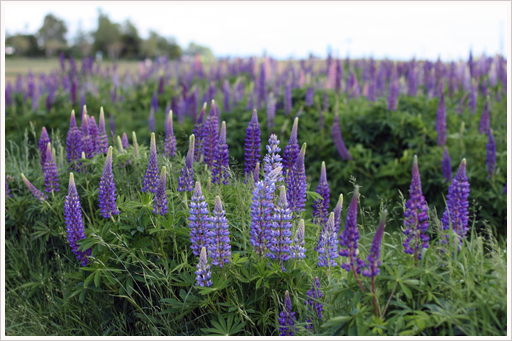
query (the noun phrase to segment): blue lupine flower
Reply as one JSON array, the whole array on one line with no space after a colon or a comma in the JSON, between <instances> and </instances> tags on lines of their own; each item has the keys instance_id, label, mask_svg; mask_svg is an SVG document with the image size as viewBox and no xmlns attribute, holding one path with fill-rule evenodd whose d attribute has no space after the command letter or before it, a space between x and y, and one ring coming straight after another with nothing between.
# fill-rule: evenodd
<instances>
[{"instance_id":1,"label":"blue lupine flower","mask_svg":"<svg viewBox=\"0 0 512 341\"><path fill-rule=\"evenodd\" d=\"M216 150L215 157L215 161L213 169L212 168L213 183L220 184L221 182L225 185L229 184L228 178L229 172L229 153L228 146L226 142L226 125L224 120L221 126L221 130L219 136L219 141L218 146Z\"/></svg>"},{"instance_id":2,"label":"blue lupine flower","mask_svg":"<svg viewBox=\"0 0 512 341\"><path fill-rule=\"evenodd\" d=\"M265 256L273 260L277 260L281 267L281 271L286 271L282 263L290 259L290 245L292 242L290 238L291 234L291 211L288 207L286 196L286 188L281 185L279 199L277 205L274 209L272 228L268 230L267 238L267 247L269 251Z\"/></svg>"},{"instance_id":3,"label":"blue lupine flower","mask_svg":"<svg viewBox=\"0 0 512 341\"><path fill-rule=\"evenodd\" d=\"M198 270L197 269L195 273L196 275L196 286L205 287L209 287L213 284L211 280L211 275L210 266L208 263L206 248L202 246L199 261L197 266Z\"/></svg>"},{"instance_id":4,"label":"blue lupine flower","mask_svg":"<svg viewBox=\"0 0 512 341\"><path fill-rule=\"evenodd\" d=\"M486 165L488 173L488 178L491 178L494 174L496 166L496 146L493 134L493 130L489 128L488 142L486 146L487 153L486 154Z\"/></svg>"},{"instance_id":5,"label":"blue lupine flower","mask_svg":"<svg viewBox=\"0 0 512 341\"><path fill-rule=\"evenodd\" d=\"M58 175L56 163L53 157L51 147L50 141L47 145L45 161L43 167L45 182L45 191L49 193L53 191L57 192L59 191L58 184Z\"/></svg>"},{"instance_id":6,"label":"blue lupine flower","mask_svg":"<svg viewBox=\"0 0 512 341\"><path fill-rule=\"evenodd\" d=\"M285 147L283 155L283 174L285 177L288 171L292 172L293 167L295 164L299 155L300 149L297 138L298 121L298 117L296 117L293 125L289 141L287 146Z\"/></svg>"},{"instance_id":7,"label":"blue lupine flower","mask_svg":"<svg viewBox=\"0 0 512 341\"><path fill-rule=\"evenodd\" d=\"M193 135L195 136L195 161L199 161L201 156L203 153L203 144L207 134L206 127L204 123L204 118L206 110L207 103L205 102L200 113L196 123L195 123L193 131Z\"/></svg>"},{"instance_id":8,"label":"blue lupine flower","mask_svg":"<svg viewBox=\"0 0 512 341\"><path fill-rule=\"evenodd\" d=\"M246 177L252 175L257 162L260 160L260 153L261 133L256 110L255 108L250 122L246 131L245 144L245 165L244 174Z\"/></svg>"},{"instance_id":9,"label":"blue lupine flower","mask_svg":"<svg viewBox=\"0 0 512 341\"><path fill-rule=\"evenodd\" d=\"M264 158L264 173L266 177L269 174L275 169L279 167L283 167L282 162L281 164L282 159L279 153L282 150L278 147L280 142L275 134L272 134L267 142L270 143L266 146L267 152L266 156ZM277 180L279 182L283 180L283 176L279 176Z\"/></svg>"},{"instance_id":10,"label":"blue lupine flower","mask_svg":"<svg viewBox=\"0 0 512 341\"><path fill-rule=\"evenodd\" d=\"M323 297L323 295L320 290L320 282L317 276L313 281L311 289L307 291L307 300L304 302L308 309L308 311L312 312L315 318L319 319L321 322L323 309L323 304L316 301L319 300ZM308 317L306 320L307 324L306 324L305 328L309 330L313 330L314 328L311 318Z\"/></svg>"},{"instance_id":11,"label":"blue lupine flower","mask_svg":"<svg viewBox=\"0 0 512 341\"><path fill-rule=\"evenodd\" d=\"M338 115L336 113L334 120L331 131L335 146L341 158L346 161L347 160L351 160L353 159L346 147L343 140L340 127Z\"/></svg>"},{"instance_id":12,"label":"blue lupine flower","mask_svg":"<svg viewBox=\"0 0 512 341\"><path fill-rule=\"evenodd\" d=\"M194 193L189 203L189 212L190 214L189 219L190 221L189 226L191 229L190 235L191 247L194 255L199 256L202 248L209 246L207 233L210 228L209 210L199 182L198 180L195 185Z\"/></svg>"},{"instance_id":13,"label":"blue lupine flower","mask_svg":"<svg viewBox=\"0 0 512 341\"><path fill-rule=\"evenodd\" d=\"M320 180L315 192L322 196L323 199L315 200L313 204L313 220L315 224L320 225L327 222L328 216L328 211L330 203L330 194L329 185L327 181L326 174L326 169L325 162L322 163Z\"/></svg>"},{"instance_id":14,"label":"blue lupine flower","mask_svg":"<svg viewBox=\"0 0 512 341\"><path fill-rule=\"evenodd\" d=\"M194 175L193 166L194 156L195 136L192 134L189 139L189 147L187 155L185 161L184 165L181 171L182 175L178 178L178 186L177 190L180 192L189 192L193 190L194 182Z\"/></svg>"},{"instance_id":15,"label":"blue lupine flower","mask_svg":"<svg viewBox=\"0 0 512 341\"><path fill-rule=\"evenodd\" d=\"M26 178L22 172L21 177L25 184L36 198L42 203L47 199L47 195L40 191L27 179Z\"/></svg>"},{"instance_id":16,"label":"blue lupine flower","mask_svg":"<svg viewBox=\"0 0 512 341\"><path fill-rule=\"evenodd\" d=\"M288 290L285 293L284 309L280 313L278 320L280 325L279 329L280 333L280 336L293 336L296 329L294 326L295 325L296 317L295 319L296 312L292 312L292 305Z\"/></svg>"},{"instance_id":17,"label":"blue lupine flower","mask_svg":"<svg viewBox=\"0 0 512 341\"><path fill-rule=\"evenodd\" d=\"M99 136L98 131L98 127L93 116L88 116L89 134L91 137L91 141L92 147L94 151L94 155L100 153L98 146L98 140Z\"/></svg>"},{"instance_id":18,"label":"blue lupine flower","mask_svg":"<svg viewBox=\"0 0 512 341\"><path fill-rule=\"evenodd\" d=\"M166 121L166 137L164 143L164 156L169 157L174 157L176 154L176 139L174 135L173 126L173 114L172 110L170 110Z\"/></svg>"},{"instance_id":19,"label":"blue lupine flower","mask_svg":"<svg viewBox=\"0 0 512 341\"><path fill-rule=\"evenodd\" d=\"M318 252L318 259L317 266L322 267L336 266L337 264L336 260L338 256L338 244L337 235L335 231L335 219L333 211L329 216L327 223L323 223L324 227L318 242L318 246L314 249Z\"/></svg>"},{"instance_id":20,"label":"blue lupine flower","mask_svg":"<svg viewBox=\"0 0 512 341\"><path fill-rule=\"evenodd\" d=\"M97 149L99 153L103 153L104 154L108 152L108 137L106 132L104 114L103 107L100 108L100 113L98 130L98 134Z\"/></svg>"},{"instance_id":21,"label":"blue lupine flower","mask_svg":"<svg viewBox=\"0 0 512 341\"><path fill-rule=\"evenodd\" d=\"M208 247L209 255L212 260L212 265L218 265L222 268L225 263L229 263L231 254L231 248L227 221L220 197L216 195L214 209L210 218L210 229L207 233L208 238L209 236Z\"/></svg>"},{"instance_id":22,"label":"blue lupine flower","mask_svg":"<svg viewBox=\"0 0 512 341\"><path fill-rule=\"evenodd\" d=\"M215 161L215 152L218 146L218 122L219 118L216 105L214 100L212 100L211 110L205 122L205 127L207 133L203 143L203 151L205 165L206 163L211 170Z\"/></svg>"},{"instance_id":23,"label":"blue lupine flower","mask_svg":"<svg viewBox=\"0 0 512 341\"><path fill-rule=\"evenodd\" d=\"M367 258L368 262L368 269L364 269L362 275L368 277L373 277L378 275L380 271L379 266L381 265L381 261L379 260L380 256L381 247L385 225L387 213L386 209L382 215L382 217L374 236L370 250L370 252Z\"/></svg>"},{"instance_id":24,"label":"blue lupine flower","mask_svg":"<svg viewBox=\"0 0 512 341\"><path fill-rule=\"evenodd\" d=\"M294 165L290 171L286 180L287 187L288 193L288 200L290 209L297 214L304 210L306 199L306 193L307 187L305 169L305 161L306 143L304 143L301 149L298 157Z\"/></svg>"},{"instance_id":25,"label":"blue lupine flower","mask_svg":"<svg viewBox=\"0 0 512 341\"><path fill-rule=\"evenodd\" d=\"M117 208L116 199L116 193L115 184L112 171L112 152L113 148L109 147L102 176L99 185L99 204L101 215L105 218L109 218L114 215L120 214Z\"/></svg>"},{"instance_id":26,"label":"blue lupine flower","mask_svg":"<svg viewBox=\"0 0 512 341\"><path fill-rule=\"evenodd\" d=\"M290 252L291 258L296 259L304 259L305 257L306 248L304 247L305 243L305 227L304 218L299 221L298 227L295 238L294 238L292 247L291 245L290 248Z\"/></svg>"},{"instance_id":27,"label":"blue lupine flower","mask_svg":"<svg viewBox=\"0 0 512 341\"><path fill-rule=\"evenodd\" d=\"M159 180L157 189L155 197L155 201L153 207L153 213L161 215L165 215L168 209L167 206L168 204L166 190L166 166L163 166Z\"/></svg>"},{"instance_id":28,"label":"blue lupine flower","mask_svg":"<svg viewBox=\"0 0 512 341\"><path fill-rule=\"evenodd\" d=\"M86 157L90 159L94 156L96 151L95 151L91 136L89 130L88 117L85 106L84 107L84 111L81 129L82 131L82 144L83 148L82 151L85 152Z\"/></svg>"},{"instance_id":29,"label":"blue lupine flower","mask_svg":"<svg viewBox=\"0 0 512 341\"><path fill-rule=\"evenodd\" d=\"M334 213L335 225L335 231L338 236L338 234L341 224L341 215L343 204L343 194L341 194L340 193L338 202L333 212Z\"/></svg>"},{"instance_id":30,"label":"blue lupine flower","mask_svg":"<svg viewBox=\"0 0 512 341\"><path fill-rule=\"evenodd\" d=\"M157 186L159 169L158 168L157 151L156 146L155 133L151 133L150 153L148 167L145 176L143 180L143 185L142 192L148 191L156 194Z\"/></svg>"},{"instance_id":31,"label":"blue lupine flower","mask_svg":"<svg viewBox=\"0 0 512 341\"><path fill-rule=\"evenodd\" d=\"M41 165L43 168L46 158L46 153L47 145L50 141L50 139L47 132L45 126L44 128L43 126L42 131L39 141L39 148L41 156Z\"/></svg>"},{"instance_id":32,"label":"blue lupine flower","mask_svg":"<svg viewBox=\"0 0 512 341\"><path fill-rule=\"evenodd\" d=\"M357 207L359 192L359 186L356 185L352 199L348 210L345 227L344 231L339 235L341 250L339 251L339 255L345 257L349 257L349 262L340 264L342 268L349 272L353 269L359 274L364 263L358 256L359 252L358 248L359 234L357 227Z\"/></svg>"}]
</instances>

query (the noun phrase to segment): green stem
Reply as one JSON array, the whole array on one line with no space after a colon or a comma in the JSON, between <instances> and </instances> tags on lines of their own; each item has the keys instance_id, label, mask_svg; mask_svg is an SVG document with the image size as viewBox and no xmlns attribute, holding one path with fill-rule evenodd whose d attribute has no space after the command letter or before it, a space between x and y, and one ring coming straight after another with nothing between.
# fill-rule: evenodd
<instances>
[{"instance_id":1,"label":"green stem","mask_svg":"<svg viewBox=\"0 0 512 341\"><path fill-rule=\"evenodd\" d=\"M398 282L396 282L389 297L385 307L382 313L382 317L383 315L384 317L387 310L391 300L395 292L396 288L398 284Z\"/></svg>"}]
</instances>

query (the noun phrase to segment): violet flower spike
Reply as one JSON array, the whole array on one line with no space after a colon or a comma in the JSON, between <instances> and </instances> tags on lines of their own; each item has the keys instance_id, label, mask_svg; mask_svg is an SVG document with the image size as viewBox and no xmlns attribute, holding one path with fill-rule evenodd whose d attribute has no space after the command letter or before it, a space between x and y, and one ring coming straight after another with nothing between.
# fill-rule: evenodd
<instances>
[{"instance_id":1,"label":"violet flower spike","mask_svg":"<svg viewBox=\"0 0 512 341\"><path fill-rule=\"evenodd\" d=\"M112 156L113 148L109 147L106 158L103 173L99 185L99 204L101 215L105 218L111 218L112 215L118 215L119 213L116 202L116 192L114 179L112 169L112 162L113 164Z\"/></svg>"},{"instance_id":2,"label":"violet flower spike","mask_svg":"<svg viewBox=\"0 0 512 341\"><path fill-rule=\"evenodd\" d=\"M256 110L255 108L250 122L246 131L245 144L245 166L244 173L246 177L253 174L256 163L260 160L260 153L261 133Z\"/></svg>"},{"instance_id":3,"label":"violet flower spike","mask_svg":"<svg viewBox=\"0 0 512 341\"><path fill-rule=\"evenodd\" d=\"M290 252L291 258L296 259L303 259L306 257L305 252L306 252L306 248L304 247L305 243L305 227L304 218L299 221L298 227L295 238L294 238L292 247L291 245L290 248Z\"/></svg>"},{"instance_id":4,"label":"violet flower spike","mask_svg":"<svg viewBox=\"0 0 512 341\"><path fill-rule=\"evenodd\" d=\"M39 141L39 148L41 156L41 166L44 167L44 165L46 158L46 153L47 145L50 141L47 131L45 127L44 128L43 126L42 131Z\"/></svg>"},{"instance_id":5,"label":"violet flower spike","mask_svg":"<svg viewBox=\"0 0 512 341\"><path fill-rule=\"evenodd\" d=\"M494 175L496 166L496 147L495 140L493 134L493 130L489 128L488 142L486 146L487 153L486 154L486 166L488 173L488 178L490 178Z\"/></svg>"},{"instance_id":6,"label":"violet flower spike","mask_svg":"<svg viewBox=\"0 0 512 341\"><path fill-rule=\"evenodd\" d=\"M445 102L444 91L441 95L440 101L438 106L436 122L436 130L438 135L437 140L437 142L438 146L442 146L446 145L447 136L446 135L446 107Z\"/></svg>"},{"instance_id":7,"label":"violet flower spike","mask_svg":"<svg viewBox=\"0 0 512 341\"><path fill-rule=\"evenodd\" d=\"M189 226L191 229L190 235L191 247L194 255L199 256L202 248L208 247L209 241L207 234L211 226L210 222L208 206L205 200L199 181L196 181L194 192L189 203L189 214L190 212L189 221L190 221Z\"/></svg>"},{"instance_id":8,"label":"violet flower spike","mask_svg":"<svg viewBox=\"0 0 512 341\"><path fill-rule=\"evenodd\" d=\"M206 233L209 238L207 249L213 265L219 266L223 269L224 264L229 263L231 254L230 248L231 249L227 219L224 211L220 197L216 195L214 209L210 218L210 230Z\"/></svg>"},{"instance_id":9,"label":"violet flower spike","mask_svg":"<svg viewBox=\"0 0 512 341\"><path fill-rule=\"evenodd\" d=\"M322 317L323 308L323 304L316 301L322 299L323 295L320 290L320 282L317 276L313 281L311 289L307 291L307 300L304 302L308 309L308 311L313 313L313 317L321 321ZM309 316L306 320L307 324L306 324L305 328L311 331L314 329L313 322Z\"/></svg>"},{"instance_id":10,"label":"violet flower spike","mask_svg":"<svg viewBox=\"0 0 512 341\"><path fill-rule=\"evenodd\" d=\"M323 198L314 201L313 206L313 222L318 225L320 225L327 222L328 218L328 211L330 203L330 194L329 185L327 181L326 173L326 169L325 162L322 162L321 173L319 184L317 185L316 192Z\"/></svg>"},{"instance_id":11,"label":"violet flower spike","mask_svg":"<svg viewBox=\"0 0 512 341\"><path fill-rule=\"evenodd\" d=\"M98 144L98 140L99 136L98 127L93 116L89 116L88 119L89 130L89 134L91 137L91 144L94 151L94 155L100 153Z\"/></svg>"},{"instance_id":12,"label":"violet flower spike","mask_svg":"<svg viewBox=\"0 0 512 341\"><path fill-rule=\"evenodd\" d=\"M337 236L339 231L341 223L341 215L343 204L343 194L339 194L339 199L336 206L335 207L334 212L333 210L335 221L335 229Z\"/></svg>"},{"instance_id":13,"label":"violet flower spike","mask_svg":"<svg viewBox=\"0 0 512 341\"><path fill-rule=\"evenodd\" d=\"M258 162L257 161L253 176L254 181L255 185L259 180L260 172L260 163Z\"/></svg>"},{"instance_id":14,"label":"violet flower spike","mask_svg":"<svg viewBox=\"0 0 512 341\"><path fill-rule=\"evenodd\" d=\"M320 237L316 248L315 249L318 253L318 260L317 265L320 267L327 267L331 266L335 267L337 264L336 260L338 256L338 243L337 239L338 237L335 230L335 221L334 212L331 212L328 219L327 223L324 223L324 227Z\"/></svg>"},{"instance_id":15,"label":"violet flower spike","mask_svg":"<svg viewBox=\"0 0 512 341\"><path fill-rule=\"evenodd\" d=\"M293 336L296 329L294 326L296 321L296 312L292 312L292 303L289 294L288 289L285 293L284 309L280 312L279 316L278 321L280 325L279 329L280 333L280 336Z\"/></svg>"},{"instance_id":16,"label":"violet flower spike","mask_svg":"<svg viewBox=\"0 0 512 341\"><path fill-rule=\"evenodd\" d=\"M100 114L99 119L98 132L97 149L98 153L106 154L108 151L109 146L108 145L108 138L105 126L105 121L103 107L100 107Z\"/></svg>"},{"instance_id":17,"label":"violet flower spike","mask_svg":"<svg viewBox=\"0 0 512 341\"><path fill-rule=\"evenodd\" d=\"M290 209L298 215L302 211L304 211L306 200L306 195L307 187L305 169L305 161L306 143L304 143L301 149L298 157L286 180L286 184L288 189L288 197L289 205Z\"/></svg>"},{"instance_id":18,"label":"violet flower spike","mask_svg":"<svg viewBox=\"0 0 512 341\"><path fill-rule=\"evenodd\" d=\"M178 178L178 192L189 192L193 190L194 182L194 173L193 168L194 154L195 136L192 134L189 139L189 147L187 155L185 161L184 165L181 171L182 175Z\"/></svg>"},{"instance_id":19,"label":"violet flower spike","mask_svg":"<svg viewBox=\"0 0 512 341\"><path fill-rule=\"evenodd\" d=\"M197 266L198 270L197 269L195 273L196 275L196 286L201 287L209 287L213 284L211 280L211 275L210 266L208 263L206 248L202 247L198 264Z\"/></svg>"},{"instance_id":20,"label":"violet flower spike","mask_svg":"<svg viewBox=\"0 0 512 341\"><path fill-rule=\"evenodd\" d=\"M219 136L219 142L215 152L215 162L212 171L213 183L220 184L221 182L225 185L229 184L228 178L229 172L229 153L228 146L226 142L226 125L224 120L222 123L221 130Z\"/></svg>"},{"instance_id":21,"label":"violet flower spike","mask_svg":"<svg viewBox=\"0 0 512 341\"><path fill-rule=\"evenodd\" d=\"M84 105L84 112L82 124L81 128L82 132L82 144L83 148L82 152L85 152L86 158L92 158L95 154L95 152L94 147L92 142L92 138L89 132L88 117L87 113L86 115L86 110Z\"/></svg>"},{"instance_id":22,"label":"violet flower spike","mask_svg":"<svg viewBox=\"0 0 512 341\"><path fill-rule=\"evenodd\" d=\"M158 185L155 197L153 208L153 213L158 214L163 216L167 213L168 209L168 204L166 190L166 166L163 166L158 182Z\"/></svg>"},{"instance_id":23,"label":"violet flower spike","mask_svg":"<svg viewBox=\"0 0 512 341\"><path fill-rule=\"evenodd\" d=\"M266 239L268 240L267 247L269 251L265 256L276 261L281 265L281 269L284 273L285 269L282 263L290 259L290 245L292 242L290 238L291 234L291 210L288 208L288 204L286 196L286 188L281 185L279 199L277 205L274 209L274 214L272 218L273 221L272 228L268 230Z\"/></svg>"},{"instance_id":24,"label":"violet flower spike","mask_svg":"<svg viewBox=\"0 0 512 341\"><path fill-rule=\"evenodd\" d=\"M363 276L370 277L374 277L378 275L380 271L379 267L381 264L380 258L380 254L385 226L387 214L387 210L384 210L382 214L381 220L376 231L371 245L370 252L367 258L368 264L368 268L363 270Z\"/></svg>"},{"instance_id":25,"label":"violet flower spike","mask_svg":"<svg viewBox=\"0 0 512 341\"><path fill-rule=\"evenodd\" d=\"M267 152L266 156L264 158L264 172L265 176L266 176L275 169L279 167L283 167L281 162L282 160L279 154L281 150L278 146L280 142L275 134L272 134L267 142L270 143L266 146ZM283 180L283 176L278 176L277 181L279 182Z\"/></svg>"},{"instance_id":26,"label":"violet flower spike","mask_svg":"<svg viewBox=\"0 0 512 341\"><path fill-rule=\"evenodd\" d=\"M172 110L170 110L167 117L166 124L166 137L164 143L164 150L163 152L165 157L174 157L176 154L176 140L173 129L173 114Z\"/></svg>"},{"instance_id":27,"label":"violet flower spike","mask_svg":"<svg viewBox=\"0 0 512 341\"><path fill-rule=\"evenodd\" d=\"M86 266L89 262L88 256L91 256L91 249L84 251L79 251L76 242L85 238L85 234L81 206L74 179L73 173L70 174L68 194L65 198L64 209L64 214L66 226L67 236L72 252L76 255L77 259L81 262L81 266Z\"/></svg>"},{"instance_id":28,"label":"violet flower spike","mask_svg":"<svg viewBox=\"0 0 512 341\"><path fill-rule=\"evenodd\" d=\"M155 133L151 133L150 153L148 167L145 175L143 181L143 185L142 192L148 191L156 194L159 170L158 167L157 153L156 146Z\"/></svg>"},{"instance_id":29,"label":"violet flower spike","mask_svg":"<svg viewBox=\"0 0 512 341\"><path fill-rule=\"evenodd\" d=\"M338 152L340 156L344 161L351 160L353 159L346 147L343 140L340 127L338 115L336 113L334 120L333 125L331 130L334 143Z\"/></svg>"},{"instance_id":30,"label":"violet flower spike","mask_svg":"<svg viewBox=\"0 0 512 341\"><path fill-rule=\"evenodd\" d=\"M206 127L204 123L205 114L207 105L207 103L205 102L200 113L196 123L195 123L193 131L193 135L196 137L195 142L195 161L199 161L203 152L203 143L205 138L207 134Z\"/></svg>"},{"instance_id":31,"label":"violet flower spike","mask_svg":"<svg viewBox=\"0 0 512 341\"><path fill-rule=\"evenodd\" d=\"M125 133L123 133L122 138L122 145L124 150L128 150L130 146L129 143L127 136L127 134Z\"/></svg>"},{"instance_id":32,"label":"violet flower spike","mask_svg":"<svg viewBox=\"0 0 512 341\"><path fill-rule=\"evenodd\" d=\"M47 199L47 195L37 189L31 182L27 179L26 178L22 172L21 174L22 180L23 180L25 184L35 197L42 203Z\"/></svg>"},{"instance_id":33,"label":"violet flower spike","mask_svg":"<svg viewBox=\"0 0 512 341\"><path fill-rule=\"evenodd\" d=\"M466 159L463 159L460 165L457 173L448 190L448 194L446 198L447 206L441 220L443 226L443 230L450 230L450 225L453 231L457 234L459 242L458 250L462 244L462 240L468 232L468 225L469 215L468 208L469 206L468 199L470 191L469 187L470 187L466 173ZM441 241L442 244L446 244L449 236L446 236L446 239Z\"/></svg>"},{"instance_id":34,"label":"violet flower spike","mask_svg":"<svg viewBox=\"0 0 512 341\"><path fill-rule=\"evenodd\" d=\"M292 128L290 138L287 146L285 147L283 155L283 176L286 176L288 170L292 171L292 168L296 161L299 155L300 149L297 138L297 133L299 117L296 117Z\"/></svg>"},{"instance_id":35,"label":"violet flower spike","mask_svg":"<svg viewBox=\"0 0 512 341\"><path fill-rule=\"evenodd\" d=\"M442 162L442 166L443 176L445 178L445 182L448 183L452 181L452 171L450 155L449 155L447 147L445 146Z\"/></svg>"},{"instance_id":36,"label":"violet flower spike","mask_svg":"<svg viewBox=\"0 0 512 341\"><path fill-rule=\"evenodd\" d=\"M217 108L214 100L212 100L211 111L206 119L205 126L207 134L204 140L203 147L204 162L208 165L208 168L212 169L215 161L215 151L218 145L218 117Z\"/></svg>"},{"instance_id":37,"label":"violet flower spike","mask_svg":"<svg viewBox=\"0 0 512 341\"><path fill-rule=\"evenodd\" d=\"M45 181L45 191L48 193L59 192L58 183L58 175L56 163L52 154L51 144L50 141L47 145L45 161L43 168Z\"/></svg>"}]
</instances>

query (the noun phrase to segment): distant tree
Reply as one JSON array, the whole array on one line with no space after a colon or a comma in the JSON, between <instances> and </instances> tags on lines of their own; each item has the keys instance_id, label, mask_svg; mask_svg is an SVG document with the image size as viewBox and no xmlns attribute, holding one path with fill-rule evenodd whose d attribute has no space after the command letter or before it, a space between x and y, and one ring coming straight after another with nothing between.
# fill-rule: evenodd
<instances>
[{"instance_id":1,"label":"distant tree","mask_svg":"<svg viewBox=\"0 0 512 341\"><path fill-rule=\"evenodd\" d=\"M124 23L122 29L121 40L123 44L123 50L122 48L121 56L125 58L136 58L140 55L141 51L141 46L142 40L139 36L138 31L135 25L128 19Z\"/></svg>"},{"instance_id":2,"label":"distant tree","mask_svg":"<svg viewBox=\"0 0 512 341\"><path fill-rule=\"evenodd\" d=\"M165 55L171 59L178 59L181 55L181 48L176 42L174 38L166 38L160 35L154 31L150 31L149 37L143 41L141 51L146 58L152 58Z\"/></svg>"},{"instance_id":3,"label":"distant tree","mask_svg":"<svg viewBox=\"0 0 512 341\"><path fill-rule=\"evenodd\" d=\"M37 36L41 43L41 45L45 48L47 57L51 56L60 49L64 49L66 47L66 43L65 34L68 32L65 22L57 17L50 13L45 16L44 20L43 25L39 30Z\"/></svg>"},{"instance_id":4,"label":"distant tree","mask_svg":"<svg viewBox=\"0 0 512 341\"><path fill-rule=\"evenodd\" d=\"M30 34L26 35L22 34L16 34L11 36L6 37L5 42L5 46L13 46L16 51L16 55L21 56L28 56L32 57L37 56L44 56L45 52L39 47L38 42L36 36Z\"/></svg>"},{"instance_id":5,"label":"distant tree","mask_svg":"<svg viewBox=\"0 0 512 341\"><path fill-rule=\"evenodd\" d=\"M85 31L83 30L81 21L79 21L77 30L73 40L74 45L74 49L76 49L83 56L89 55L91 51L92 47L92 42L91 35Z\"/></svg>"},{"instance_id":6,"label":"distant tree","mask_svg":"<svg viewBox=\"0 0 512 341\"><path fill-rule=\"evenodd\" d=\"M189 56L194 56L199 54L201 56L208 60L213 60L214 58L213 52L212 52L210 48L196 44L192 42L191 42L187 48L183 52L184 55Z\"/></svg>"},{"instance_id":7,"label":"distant tree","mask_svg":"<svg viewBox=\"0 0 512 341\"><path fill-rule=\"evenodd\" d=\"M98 26L97 31L93 33L94 41L93 47L97 51L101 51L106 54L112 59L116 59L119 55L122 49L123 45L121 38L121 32L120 25L116 23L111 22L107 14L102 13L100 9L98 16Z\"/></svg>"}]
</instances>

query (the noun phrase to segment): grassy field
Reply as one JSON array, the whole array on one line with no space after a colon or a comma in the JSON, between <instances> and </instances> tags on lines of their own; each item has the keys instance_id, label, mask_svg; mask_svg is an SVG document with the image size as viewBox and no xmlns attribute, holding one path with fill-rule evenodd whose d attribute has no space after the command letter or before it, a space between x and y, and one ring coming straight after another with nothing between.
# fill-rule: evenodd
<instances>
[{"instance_id":1,"label":"grassy field","mask_svg":"<svg viewBox=\"0 0 512 341\"><path fill-rule=\"evenodd\" d=\"M44 58L6 58L5 65L5 80L14 83L18 74L25 75L31 70L34 74L38 74L42 72L47 73L53 70L60 68L59 59L55 58L48 59ZM130 61L125 60L117 62L117 63L120 74L124 73L126 69L130 69L130 71L134 72L138 70L139 61ZM101 66L112 66L113 62L111 61L104 61ZM77 67L81 68L81 60L76 59Z\"/></svg>"}]
</instances>

